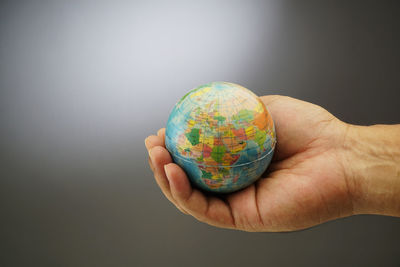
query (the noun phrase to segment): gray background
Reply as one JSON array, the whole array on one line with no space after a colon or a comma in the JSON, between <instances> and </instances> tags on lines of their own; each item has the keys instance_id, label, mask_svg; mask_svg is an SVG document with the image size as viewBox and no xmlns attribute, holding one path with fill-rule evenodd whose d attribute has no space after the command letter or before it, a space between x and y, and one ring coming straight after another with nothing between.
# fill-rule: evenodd
<instances>
[{"instance_id":1,"label":"gray background","mask_svg":"<svg viewBox=\"0 0 400 267\"><path fill-rule=\"evenodd\" d=\"M307 230L291 233L250 233L213 228L178 212L164 197L157 186L148 167L143 139L165 125L168 115L176 101L190 89L210 81L229 81L239 83L260 95L269 94L289 95L321 105L344 121L358 124L399 123L400 6L394 1L272 1L268 2L254 1L141 2L131 1L86 2L2 1L0 5L0 146L0 266L314 266L400 266L400 219L376 216L358 216L330 222Z\"/></svg>"}]
</instances>

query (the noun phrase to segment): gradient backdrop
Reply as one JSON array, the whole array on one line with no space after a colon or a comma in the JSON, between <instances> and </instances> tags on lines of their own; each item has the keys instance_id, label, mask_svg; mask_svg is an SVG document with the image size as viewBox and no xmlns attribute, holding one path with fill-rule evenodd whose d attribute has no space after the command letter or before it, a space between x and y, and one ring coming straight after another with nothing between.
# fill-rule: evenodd
<instances>
[{"instance_id":1,"label":"gradient backdrop","mask_svg":"<svg viewBox=\"0 0 400 267\"><path fill-rule=\"evenodd\" d=\"M0 266L400 266L400 218L373 216L358 216L330 222L307 230L291 233L250 233L213 228L178 212L161 193L148 166L144 138L163 127L174 104L190 89L210 81L229 81L241 84L259 95L270 94L288 95L321 105L344 121L357 124L400 123L400 6L398 1L239 1L184 1L180 2L162 1L1 1L0 6L0 167Z\"/></svg>"}]
</instances>

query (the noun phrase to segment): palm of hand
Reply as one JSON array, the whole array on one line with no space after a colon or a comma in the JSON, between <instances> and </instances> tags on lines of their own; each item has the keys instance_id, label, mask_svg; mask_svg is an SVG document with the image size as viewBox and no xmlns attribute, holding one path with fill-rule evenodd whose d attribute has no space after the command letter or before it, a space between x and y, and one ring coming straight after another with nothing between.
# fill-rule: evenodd
<instances>
[{"instance_id":1,"label":"palm of hand","mask_svg":"<svg viewBox=\"0 0 400 267\"><path fill-rule=\"evenodd\" d=\"M288 231L306 228L332 219L352 215L352 207L345 174L342 165L344 159L341 148L346 134L346 124L340 121L327 111L318 106L288 97L278 96L265 96L261 98L267 106L274 120L277 131L277 138L278 142L273 161L265 174L255 184L235 193L218 197L206 195L200 191L192 188L183 170L178 165L173 164L170 156L164 145L164 133L163 129L159 131L158 136L151 136L146 139L146 145L152 158L149 162L157 182L168 199L172 202L183 212L191 215L199 220L218 227L231 228L249 231Z\"/></svg>"}]
</instances>

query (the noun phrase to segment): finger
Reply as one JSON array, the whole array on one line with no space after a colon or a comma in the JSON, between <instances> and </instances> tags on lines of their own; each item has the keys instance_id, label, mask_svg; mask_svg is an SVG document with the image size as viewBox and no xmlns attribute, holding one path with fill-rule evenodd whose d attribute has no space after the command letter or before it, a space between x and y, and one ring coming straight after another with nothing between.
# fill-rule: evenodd
<instances>
[{"instance_id":1,"label":"finger","mask_svg":"<svg viewBox=\"0 0 400 267\"><path fill-rule=\"evenodd\" d=\"M263 221L259 212L257 200L257 184L253 184L239 191L234 194L230 194L226 197L229 204L232 208L232 214L235 219L236 226L241 229L245 229L248 231L258 231L263 228Z\"/></svg>"},{"instance_id":2,"label":"finger","mask_svg":"<svg viewBox=\"0 0 400 267\"><path fill-rule=\"evenodd\" d=\"M149 155L148 162L150 167L153 172L155 171L154 166L150 157Z\"/></svg>"},{"instance_id":3,"label":"finger","mask_svg":"<svg viewBox=\"0 0 400 267\"><path fill-rule=\"evenodd\" d=\"M177 201L180 206L197 219L199 220L218 227L229 228L236 228L230 207L222 200L216 197L206 197L201 191L192 188L188 179L184 171L177 165L173 163L170 163L164 166L166 174L170 184L171 191L173 198Z\"/></svg>"},{"instance_id":4,"label":"finger","mask_svg":"<svg viewBox=\"0 0 400 267\"><path fill-rule=\"evenodd\" d=\"M163 146L165 146L165 128L162 128L158 130L157 135L158 136L161 138Z\"/></svg>"},{"instance_id":5,"label":"finger","mask_svg":"<svg viewBox=\"0 0 400 267\"><path fill-rule=\"evenodd\" d=\"M148 136L145 140L145 145L148 150L150 150L155 146L161 146L163 142L162 142L158 136L152 135L150 136ZM149 154L149 160L148 160L150 168L154 173L155 169Z\"/></svg>"},{"instance_id":6,"label":"finger","mask_svg":"<svg viewBox=\"0 0 400 267\"><path fill-rule=\"evenodd\" d=\"M160 128L157 133L157 135L163 138L165 138L165 133L166 129L164 128Z\"/></svg>"},{"instance_id":7,"label":"finger","mask_svg":"<svg viewBox=\"0 0 400 267\"><path fill-rule=\"evenodd\" d=\"M145 145L148 151L149 150L156 146L164 146L164 142L159 136L153 135L149 135L145 140Z\"/></svg>"},{"instance_id":8,"label":"finger","mask_svg":"<svg viewBox=\"0 0 400 267\"><path fill-rule=\"evenodd\" d=\"M261 96L260 98L264 103L264 104L268 106L268 105L282 97L283 96L277 95L263 95L265 96Z\"/></svg>"},{"instance_id":9,"label":"finger","mask_svg":"<svg viewBox=\"0 0 400 267\"><path fill-rule=\"evenodd\" d=\"M171 194L168 180L166 177L164 169L164 165L172 162L170 155L167 150L163 147L159 146L155 146L149 150L149 154L154 170L154 175L157 183L160 188L169 201L173 203L179 210L186 214L188 213L182 208L180 206L174 199Z\"/></svg>"}]
</instances>

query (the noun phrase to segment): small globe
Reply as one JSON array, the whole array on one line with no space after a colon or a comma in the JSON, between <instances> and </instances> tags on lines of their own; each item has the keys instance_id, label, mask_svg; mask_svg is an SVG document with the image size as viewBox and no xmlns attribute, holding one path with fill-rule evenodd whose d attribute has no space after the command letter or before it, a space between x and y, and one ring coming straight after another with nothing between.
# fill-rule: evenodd
<instances>
[{"instance_id":1,"label":"small globe","mask_svg":"<svg viewBox=\"0 0 400 267\"><path fill-rule=\"evenodd\" d=\"M174 107L167 122L165 139L166 147L172 156L174 162L184 169L192 184L206 191L225 193L233 192L246 187L256 181L267 168L272 158L276 142L274 123L263 102L251 91L237 84L225 82L213 82L195 88L182 97Z\"/></svg>"}]
</instances>

